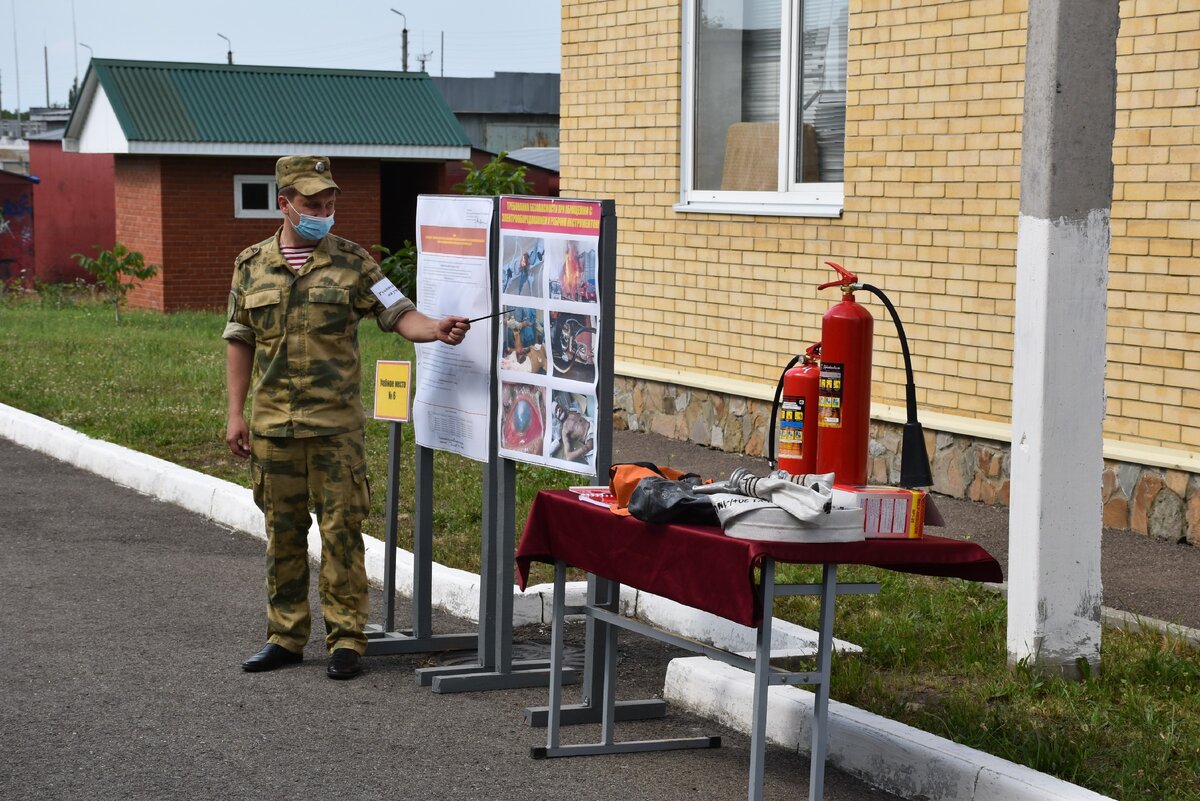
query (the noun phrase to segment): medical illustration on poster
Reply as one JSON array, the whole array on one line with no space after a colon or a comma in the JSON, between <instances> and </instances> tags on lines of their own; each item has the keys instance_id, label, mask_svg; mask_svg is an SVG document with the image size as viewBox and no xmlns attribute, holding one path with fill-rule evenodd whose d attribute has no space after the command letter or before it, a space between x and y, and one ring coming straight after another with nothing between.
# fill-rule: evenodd
<instances>
[{"instance_id":1,"label":"medical illustration on poster","mask_svg":"<svg viewBox=\"0 0 1200 801\"><path fill-rule=\"evenodd\" d=\"M597 358L601 320L597 276L601 210L599 203L526 197L500 198L499 284L502 320L497 362L500 382L499 405L499 455L575 473L592 473L595 465Z\"/></svg>"},{"instance_id":2,"label":"medical illustration on poster","mask_svg":"<svg viewBox=\"0 0 1200 801\"><path fill-rule=\"evenodd\" d=\"M488 315L492 305L490 247L490 232L495 204L493 199L461 196L419 196L417 212L418 260L416 304L419 310L436 319L450 314L474 318ZM477 324L457 348L438 342L417 345L417 381L413 412L418 445L453 452L480 461L487 461L489 438L489 387L492 356L487 322Z\"/></svg>"}]
</instances>

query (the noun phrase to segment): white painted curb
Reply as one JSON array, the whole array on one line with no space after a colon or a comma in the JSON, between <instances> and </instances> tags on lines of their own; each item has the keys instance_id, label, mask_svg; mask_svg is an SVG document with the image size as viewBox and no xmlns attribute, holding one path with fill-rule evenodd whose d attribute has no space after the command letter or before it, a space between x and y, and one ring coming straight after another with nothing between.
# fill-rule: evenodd
<instances>
[{"instance_id":1,"label":"white painted curb","mask_svg":"<svg viewBox=\"0 0 1200 801\"><path fill-rule=\"evenodd\" d=\"M904 797L932 801L1114 801L1113 799L1014 763L836 701L830 701L828 763L885 791ZM754 676L750 673L701 656L676 659L669 664L663 698L743 733L749 733L752 721ZM775 686L768 689L767 737L770 742L807 755L810 750L814 694L794 687Z\"/></svg>"}]
</instances>

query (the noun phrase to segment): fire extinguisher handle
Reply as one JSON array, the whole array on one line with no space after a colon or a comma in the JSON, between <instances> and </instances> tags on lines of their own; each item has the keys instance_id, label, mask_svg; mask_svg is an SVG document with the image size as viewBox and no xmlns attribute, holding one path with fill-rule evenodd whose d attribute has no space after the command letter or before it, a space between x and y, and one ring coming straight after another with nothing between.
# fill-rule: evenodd
<instances>
[{"instance_id":1,"label":"fire extinguisher handle","mask_svg":"<svg viewBox=\"0 0 1200 801\"><path fill-rule=\"evenodd\" d=\"M802 355L795 355L788 363L781 374L775 392L770 421L768 440L768 463L771 470L775 469L777 462L775 444L775 433L777 425L778 415L785 379L789 370L793 367L802 359Z\"/></svg>"},{"instance_id":2,"label":"fire extinguisher handle","mask_svg":"<svg viewBox=\"0 0 1200 801\"><path fill-rule=\"evenodd\" d=\"M850 286L855 284L859 281L857 275L848 271L839 264L831 261L826 261L825 264L835 269L841 277L839 280L825 283L819 285L818 289L824 289L835 286Z\"/></svg>"}]
</instances>

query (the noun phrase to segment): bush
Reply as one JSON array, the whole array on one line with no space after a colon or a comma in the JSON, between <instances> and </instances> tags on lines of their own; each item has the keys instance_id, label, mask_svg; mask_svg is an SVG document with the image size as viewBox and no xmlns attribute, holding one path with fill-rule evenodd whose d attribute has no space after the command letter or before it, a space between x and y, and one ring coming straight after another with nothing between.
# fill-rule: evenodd
<instances>
[{"instance_id":1,"label":"bush","mask_svg":"<svg viewBox=\"0 0 1200 801\"><path fill-rule=\"evenodd\" d=\"M531 194L533 187L525 178L527 167L517 166L506 162L507 152L502 151L483 167L478 167L471 161L462 161L467 173L463 181L454 187L464 194L484 196L497 195L518 195Z\"/></svg>"},{"instance_id":2,"label":"bush","mask_svg":"<svg viewBox=\"0 0 1200 801\"><path fill-rule=\"evenodd\" d=\"M454 187L465 195L481 196L531 194L533 187L525 178L527 168L504 162L507 152L501 152L483 167L478 167L471 161L462 161L467 173L463 181ZM403 246L393 251L384 245L374 245L371 249L383 255L379 262L384 274L404 295L415 303L417 298L417 248L410 240L405 240Z\"/></svg>"},{"instance_id":3,"label":"bush","mask_svg":"<svg viewBox=\"0 0 1200 801\"><path fill-rule=\"evenodd\" d=\"M120 323L120 307L126 294L140 282L154 276L158 269L157 265L146 265L142 253L135 251L131 251L121 243L115 243L112 250L101 250L95 245L99 255L94 259L77 253L73 256L82 268L95 276L98 282L108 294L113 303L116 321Z\"/></svg>"},{"instance_id":4,"label":"bush","mask_svg":"<svg viewBox=\"0 0 1200 801\"><path fill-rule=\"evenodd\" d=\"M417 254L416 247L410 240L405 240L404 245L394 251L382 245L375 245L371 248L384 256L378 261L385 276L409 299L415 303L417 290L416 282L417 264Z\"/></svg>"}]
</instances>

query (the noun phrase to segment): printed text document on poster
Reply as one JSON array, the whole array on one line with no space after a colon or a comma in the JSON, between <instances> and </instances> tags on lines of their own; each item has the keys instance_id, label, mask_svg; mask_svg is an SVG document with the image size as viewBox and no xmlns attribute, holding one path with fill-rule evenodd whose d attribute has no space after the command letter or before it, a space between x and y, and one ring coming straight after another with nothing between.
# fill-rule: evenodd
<instances>
[{"instance_id":1,"label":"printed text document on poster","mask_svg":"<svg viewBox=\"0 0 1200 801\"><path fill-rule=\"evenodd\" d=\"M494 202L491 198L423 196L418 198L417 219L418 256L417 309L435 319L453 314L473 319L491 313L489 238ZM492 353L487 320L476 323L458 347L436 342L417 345L416 387L413 414L417 444L433 449L448 451L479 461L488 460L489 380Z\"/></svg>"}]
</instances>

